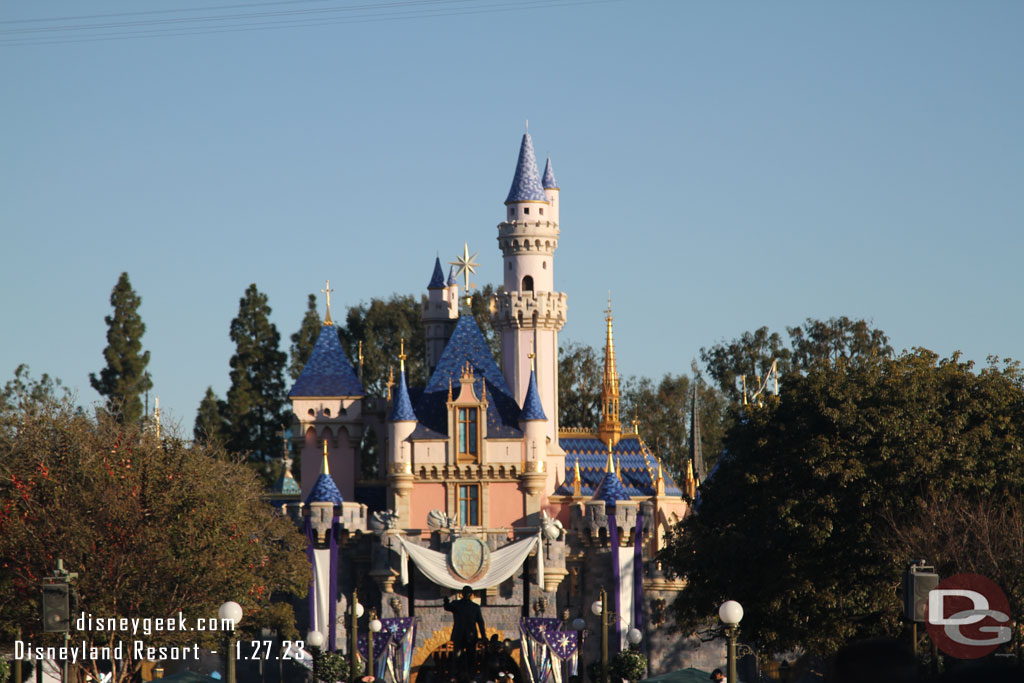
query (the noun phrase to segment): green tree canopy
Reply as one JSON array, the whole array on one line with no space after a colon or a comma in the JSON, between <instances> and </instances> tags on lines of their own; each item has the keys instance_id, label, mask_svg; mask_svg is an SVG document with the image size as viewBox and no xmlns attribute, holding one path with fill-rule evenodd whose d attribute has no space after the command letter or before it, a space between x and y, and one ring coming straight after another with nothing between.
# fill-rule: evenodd
<instances>
[{"instance_id":1,"label":"green tree canopy","mask_svg":"<svg viewBox=\"0 0 1024 683\"><path fill-rule=\"evenodd\" d=\"M193 626L197 617L216 617L218 606L228 598L241 604L246 612L240 628L247 634L258 633L260 625L295 621L282 618L281 607L270 607L272 592L305 593L310 576L303 535L261 499L262 486L250 469L229 459L221 449L201 442L191 446L166 429L163 441L137 423L121 423L105 412L91 418L51 393L45 392L30 403L0 408L0 576L0 630L9 636L20 625L25 639L41 646L63 644L56 634L39 633L39 579L52 573L58 558L79 577L74 584L79 598L78 609L98 617L175 617L180 611ZM73 625L72 641L97 646L138 639L149 645L213 645L222 634L198 632L155 632L151 635L98 631L77 631ZM141 665L129 646L114 672L114 681L133 680ZM79 661L76 669L100 678L93 661Z\"/></svg>"},{"instance_id":2,"label":"green tree canopy","mask_svg":"<svg viewBox=\"0 0 1024 683\"><path fill-rule=\"evenodd\" d=\"M564 428L576 428L597 430L601 415L601 392L603 372L603 363L594 348L586 344L572 341L560 343L559 352L558 379L559 399L559 425Z\"/></svg>"},{"instance_id":3,"label":"green tree canopy","mask_svg":"<svg viewBox=\"0 0 1024 683\"><path fill-rule=\"evenodd\" d=\"M141 396L153 386L150 375L146 370L150 357L149 351L142 352L141 338L146 328L137 312L142 300L132 288L127 272L122 272L109 298L114 313L104 318L108 326L107 345L103 353L106 365L98 375L90 372L90 385L101 395L106 397L106 410L119 415L124 422L138 422L144 413Z\"/></svg>"},{"instance_id":4,"label":"green tree canopy","mask_svg":"<svg viewBox=\"0 0 1024 683\"><path fill-rule=\"evenodd\" d=\"M767 651L781 651L800 646L825 656L852 639L899 633L899 580L910 550L892 542L892 526L913 518L922 499L965 492L978 496L1021 495L1024 476L1024 382L1017 365L991 366L979 372L957 358L940 361L932 352L917 350L894 358L876 354L870 361L839 356L833 362L812 364L803 374L790 373L782 398L745 410L734 403L734 418L725 438L725 452L714 474L703 484L697 511L677 526L659 559L665 568L688 582L673 605L683 628L695 629L713 617L720 603L731 598L744 604L743 632Z\"/></svg>"},{"instance_id":5,"label":"green tree canopy","mask_svg":"<svg viewBox=\"0 0 1024 683\"><path fill-rule=\"evenodd\" d=\"M228 432L228 447L235 452L248 454L251 459L261 460L278 455L279 441L275 434L280 426L286 397L283 373L287 357L279 348L280 336L275 325L269 319L271 311L267 297L251 284L240 301L239 313L230 326L230 338L236 345L236 352L230 360L230 375L231 385L228 391L225 415Z\"/></svg>"},{"instance_id":6,"label":"green tree canopy","mask_svg":"<svg viewBox=\"0 0 1024 683\"><path fill-rule=\"evenodd\" d=\"M193 430L193 435L196 440L205 441L213 440L222 445L226 442L227 426L224 416L227 410L226 403L217 396L212 387L208 387L198 409Z\"/></svg>"},{"instance_id":7,"label":"green tree canopy","mask_svg":"<svg viewBox=\"0 0 1024 683\"><path fill-rule=\"evenodd\" d=\"M308 295L307 309L304 315L298 331L291 335L289 374L292 380L297 380L310 355L323 326L322 322L317 309L316 296L312 293Z\"/></svg>"}]
</instances>

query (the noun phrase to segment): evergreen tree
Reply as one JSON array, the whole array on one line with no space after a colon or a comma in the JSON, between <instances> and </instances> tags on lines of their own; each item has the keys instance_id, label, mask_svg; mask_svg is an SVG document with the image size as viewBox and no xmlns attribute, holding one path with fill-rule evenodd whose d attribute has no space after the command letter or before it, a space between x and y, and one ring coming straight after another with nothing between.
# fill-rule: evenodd
<instances>
[{"instance_id":1,"label":"evergreen tree","mask_svg":"<svg viewBox=\"0 0 1024 683\"><path fill-rule=\"evenodd\" d=\"M141 395L153 386L150 375L146 370L151 353L142 351L141 338L146 328L137 312L142 300L132 288L127 273L123 272L111 293L110 302L114 310L112 315L104 317L108 326L107 339L108 344L103 353L107 364L98 376L90 372L90 383L96 391L107 399L107 410L114 414L118 414L124 423L134 423L141 419L143 411Z\"/></svg>"},{"instance_id":2,"label":"evergreen tree","mask_svg":"<svg viewBox=\"0 0 1024 683\"><path fill-rule=\"evenodd\" d=\"M296 381L309 357L322 328L323 324L317 310L316 298L314 294L308 294L308 306L298 331L291 336L289 375Z\"/></svg>"},{"instance_id":3,"label":"evergreen tree","mask_svg":"<svg viewBox=\"0 0 1024 683\"><path fill-rule=\"evenodd\" d=\"M280 446L275 434L281 423L285 400L285 386L283 376L287 355L279 350L280 336L275 325L269 321L271 311L266 295L260 292L255 284L251 284L240 301L239 315L231 322L230 336L237 349L230 362L231 386L228 391L225 415L227 424L227 437L230 450L248 454L251 459L259 460L277 455Z\"/></svg>"},{"instance_id":4,"label":"evergreen tree","mask_svg":"<svg viewBox=\"0 0 1024 683\"><path fill-rule=\"evenodd\" d=\"M217 443L223 443L226 439L227 428L225 421L226 404L217 396L212 387L208 387L198 409L193 431L194 438L198 441L213 441Z\"/></svg>"}]
</instances>

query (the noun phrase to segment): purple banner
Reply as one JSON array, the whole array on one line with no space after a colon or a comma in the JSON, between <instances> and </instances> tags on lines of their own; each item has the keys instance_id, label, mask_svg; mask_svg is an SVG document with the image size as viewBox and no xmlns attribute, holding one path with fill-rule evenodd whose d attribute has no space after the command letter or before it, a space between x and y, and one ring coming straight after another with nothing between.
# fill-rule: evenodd
<instances>
[{"instance_id":1,"label":"purple banner","mask_svg":"<svg viewBox=\"0 0 1024 683\"><path fill-rule=\"evenodd\" d=\"M578 647L578 632L574 631L565 631L552 630L545 632L545 641L559 660L565 660L576 654Z\"/></svg>"},{"instance_id":2,"label":"purple banner","mask_svg":"<svg viewBox=\"0 0 1024 683\"><path fill-rule=\"evenodd\" d=\"M521 629L532 639L541 643L546 643L546 633L550 631L558 631L562 621L556 618L534 617L525 617L521 619Z\"/></svg>"}]
</instances>

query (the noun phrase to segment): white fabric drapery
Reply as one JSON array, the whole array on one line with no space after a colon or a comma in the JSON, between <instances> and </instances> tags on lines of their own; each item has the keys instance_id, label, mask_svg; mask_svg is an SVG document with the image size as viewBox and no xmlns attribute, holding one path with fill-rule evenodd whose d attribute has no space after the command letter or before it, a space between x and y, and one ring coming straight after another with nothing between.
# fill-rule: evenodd
<instances>
[{"instance_id":1,"label":"white fabric drapery","mask_svg":"<svg viewBox=\"0 0 1024 683\"><path fill-rule=\"evenodd\" d=\"M538 578L543 586L543 553L539 534L511 544L490 553L490 562L487 572L475 581L469 583L452 575L448 568L448 558L446 554L411 543L398 535L401 547L401 559L400 580L404 586L408 581L407 561L410 557L424 574L435 584L457 590L468 584L475 590L494 587L511 577L523 564L533 549L537 546Z\"/></svg>"}]
</instances>

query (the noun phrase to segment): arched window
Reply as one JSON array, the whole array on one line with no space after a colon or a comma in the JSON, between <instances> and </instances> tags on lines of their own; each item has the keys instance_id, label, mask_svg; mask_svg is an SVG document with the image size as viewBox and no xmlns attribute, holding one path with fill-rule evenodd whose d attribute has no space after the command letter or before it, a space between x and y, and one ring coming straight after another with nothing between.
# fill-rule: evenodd
<instances>
[{"instance_id":1,"label":"arched window","mask_svg":"<svg viewBox=\"0 0 1024 683\"><path fill-rule=\"evenodd\" d=\"M478 408L459 408L457 414L457 448L458 460L462 462L466 461L475 462L478 451Z\"/></svg>"},{"instance_id":2,"label":"arched window","mask_svg":"<svg viewBox=\"0 0 1024 683\"><path fill-rule=\"evenodd\" d=\"M533 291L534 285L532 276L527 275L523 277L521 289L523 291Z\"/></svg>"}]
</instances>

